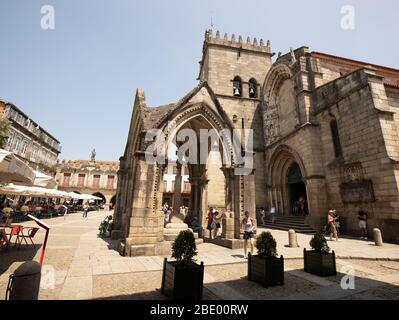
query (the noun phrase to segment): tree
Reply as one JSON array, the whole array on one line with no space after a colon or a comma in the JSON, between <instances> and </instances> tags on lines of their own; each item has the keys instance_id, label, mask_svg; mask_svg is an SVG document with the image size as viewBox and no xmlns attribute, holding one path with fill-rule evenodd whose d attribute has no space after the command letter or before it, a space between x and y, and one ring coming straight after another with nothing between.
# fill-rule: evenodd
<instances>
[{"instance_id":1,"label":"tree","mask_svg":"<svg viewBox=\"0 0 399 320\"><path fill-rule=\"evenodd\" d=\"M9 127L11 122L5 117L4 116L0 116L0 148L5 148L5 147L7 143L9 131Z\"/></svg>"}]
</instances>

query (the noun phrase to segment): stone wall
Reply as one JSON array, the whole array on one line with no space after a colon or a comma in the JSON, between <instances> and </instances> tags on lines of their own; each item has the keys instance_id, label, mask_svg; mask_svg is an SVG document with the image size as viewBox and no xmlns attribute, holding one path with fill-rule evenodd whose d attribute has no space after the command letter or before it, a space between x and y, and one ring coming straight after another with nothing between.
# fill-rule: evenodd
<instances>
[{"instance_id":1,"label":"stone wall","mask_svg":"<svg viewBox=\"0 0 399 320\"><path fill-rule=\"evenodd\" d=\"M323 96L322 105L326 105L328 100L329 106L317 115L317 121L320 125L321 135L321 142L326 181L327 204L329 208L335 208L344 219L344 230L351 234L358 234L357 210L360 206L369 213L369 232L375 227L384 228L384 222L388 219L399 219L397 202L399 197L397 175L392 159L398 156L398 134L393 115L390 111L381 77L375 75L374 71L361 70L338 80L331 84L334 88L334 94L327 97ZM331 119L337 120L343 156L339 159L335 158L330 126ZM394 241L399 241L398 237L387 229L383 231L387 240ZM315 103L316 109L320 107L320 101ZM323 87L317 90L323 91Z\"/></svg>"},{"instance_id":2,"label":"stone wall","mask_svg":"<svg viewBox=\"0 0 399 320\"><path fill-rule=\"evenodd\" d=\"M338 68L336 64L324 61L317 61L317 72L290 73L296 80L296 88L277 84L276 99L280 114L275 125L279 127L280 136L266 148L266 175L268 203L276 205L283 214L289 214L288 189L286 178L288 168L294 161L300 165L307 189L308 202L310 214L307 221L317 229L325 225L327 211L332 208L337 209L339 214L343 219L344 232L354 235L358 234L357 210L360 206L369 213L369 232L375 227L382 228L385 238L389 241L399 242L399 237L387 223L394 225L399 219L398 210L399 206L398 199L399 139L397 109L399 105L398 90L390 86L388 91L383 77L374 68L365 68L349 73L349 67ZM310 123L303 123L298 127L286 120L295 107L295 103L289 100L290 91L312 90L311 94L303 96L304 100L298 102L299 112L306 114L302 109L310 107ZM342 151L342 156L336 157L330 124L333 119L337 121ZM268 77L277 83L278 76ZM291 60L290 68L298 70ZM278 99L281 91L284 98ZM284 68L273 67L278 71ZM302 95L297 94L298 101Z\"/></svg>"}]
</instances>

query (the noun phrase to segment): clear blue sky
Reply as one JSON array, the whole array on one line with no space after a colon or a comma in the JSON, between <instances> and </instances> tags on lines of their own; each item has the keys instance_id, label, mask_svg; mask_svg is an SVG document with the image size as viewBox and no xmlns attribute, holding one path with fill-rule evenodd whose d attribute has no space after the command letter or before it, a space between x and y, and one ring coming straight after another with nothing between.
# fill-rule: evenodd
<instances>
[{"instance_id":1,"label":"clear blue sky","mask_svg":"<svg viewBox=\"0 0 399 320\"><path fill-rule=\"evenodd\" d=\"M215 29L232 34L270 39L274 52L286 52L292 47L307 45L314 50L399 68L398 16L399 2L395 0L322 1L318 0L288 1L244 0L203 0L199 1L179 0L138 1L128 0L0 0L0 38L1 42L0 77L0 97L13 102L42 126L62 142L63 150L60 159L88 159L93 146L97 151L97 159L116 160L122 155L126 141L136 87L144 88L149 106L174 102L196 85L205 28L209 27L212 15ZM356 27L354 31L345 31L340 27L341 7L348 4L356 8ZM40 10L45 3L55 7L55 30L45 31L40 28L41 15Z\"/></svg>"}]
</instances>

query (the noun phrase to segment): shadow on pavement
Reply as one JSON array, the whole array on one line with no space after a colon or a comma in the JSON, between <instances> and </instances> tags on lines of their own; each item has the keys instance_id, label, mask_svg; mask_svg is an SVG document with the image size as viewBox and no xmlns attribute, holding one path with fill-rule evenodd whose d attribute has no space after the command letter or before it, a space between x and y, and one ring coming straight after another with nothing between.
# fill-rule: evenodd
<instances>
[{"instance_id":1,"label":"shadow on pavement","mask_svg":"<svg viewBox=\"0 0 399 320\"><path fill-rule=\"evenodd\" d=\"M169 300L166 296L161 293L160 289L157 289L153 291L135 293L131 294L124 295L120 295L93 299L94 300ZM206 288L204 288L203 293L203 300L221 300L209 290Z\"/></svg>"},{"instance_id":2,"label":"shadow on pavement","mask_svg":"<svg viewBox=\"0 0 399 320\"><path fill-rule=\"evenodd\" d=\"M355 276L355 289L348 289L346 290L341 287L341 280L347 275L342 273L329 277L319 277L306 273L300 269L285 271L285 283L283 286L265 287L257 283L247 280L246 276L231 280L208 283L204 285L204 295L203 300L312 300L399 300L399 285L392 284L365 277ZM161 294L160 289L156 290L122 295L117 295L93 299L96 300L167 300L168 298Z\"/></svg>"},{"instance_id":3,"label":"shadow on pavement","mask_svg":"<svg viewBox=\"0 0 399 320\"><path fill-rule=\"evenodd\" d=\"M7 249L3 248L0 249L0 275L7 271L12 264L16 262L23 262L33 260L39 250L41 249L42 245L37 243L34 249L32 245L21 245L20 249L12 243Z\"/></svg>"}]
</instances>

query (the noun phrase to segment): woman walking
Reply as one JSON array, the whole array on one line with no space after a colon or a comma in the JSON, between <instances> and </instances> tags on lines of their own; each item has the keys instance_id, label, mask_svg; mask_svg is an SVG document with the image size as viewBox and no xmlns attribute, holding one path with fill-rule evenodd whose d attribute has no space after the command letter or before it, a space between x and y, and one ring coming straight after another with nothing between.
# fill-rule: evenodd
<instances>
[{"instance_id":1,"label":"woman walking","mask_svg":"<svg viewBox=\"0 0 399 320\"><path fill-rule=\"evenodd\" d=\"M89 203L86 201L83 206L83 218L87 218L89 207Z\"/></svg>"},{"instance_id":2,"label":"woman walking","mask_svg":"<svg viewBox=\"0 0 399 320\"><path fill-rule=\"evenodd\" d=\"M242 224L244 228L244 256L246 260L247 258L247 252L248 240L250 243L250 249L251 255L253 254L256 225L256 221L251 217L249 212L247 211L246 210L245 215L245 216L242 221Z\"/></svg>"}]
</instances>

